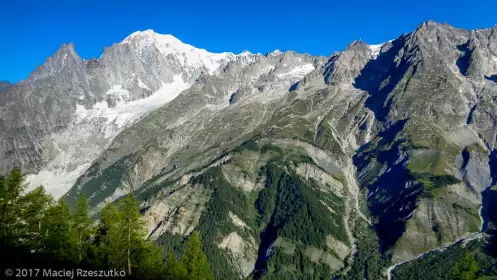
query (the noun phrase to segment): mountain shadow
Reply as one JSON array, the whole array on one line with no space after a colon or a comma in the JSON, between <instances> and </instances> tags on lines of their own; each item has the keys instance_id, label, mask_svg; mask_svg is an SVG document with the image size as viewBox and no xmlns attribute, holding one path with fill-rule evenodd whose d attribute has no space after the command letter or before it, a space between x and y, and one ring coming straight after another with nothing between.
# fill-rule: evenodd
<instances>
[{"instance_id":1,"label":"mountain shadow","mask_svg":"<svg viewBox=\"0 0 497 280\"><path fill-rule=\"evenodd\" d=\"M495 75L489 76L485 76L486 79L490 81L494 81L493 82L497 83L497 74Z\"/></svg>"},{"instance_id":2,"label":"mountain shadow","mask_svg":"<svg viewBox=\"0 0 497 280\"><path fill-rule=\"evenodd\" d=\"M364 90L369 92L369 96L366 102L366 107L373 111L376 118L380 121L384 121L388 113L391 102L388 97L391 92L406 74L411 65L404 56L401 62L397 67L393 61L406 42L406 35L404 35L399 38L391 42L392 46L386 51L379 54L377 58L369 61L365 66L354 82L354 86L359 89ZM381 87L379 86L385 81L389 81L386 85Z\"/></svg>"},{"instance_id":3,"label":"mountain shadow","mask_svg":"<svg viewBox=\"0 0 497 280\"><path fill-rule=\"evenodd\" d=\"M417 198L423 191L423 186L412 182L412 176L405 167L408 159L400 147L404 140L396 139L398 134L405 126L407 120L402 120L391 126L378 135L380 139L379 141L372 141L368 144L361 147L352 160L359 170L358 180L361 186L368 189L368 207L371 214L377 219L374 228L380 240L380 251L384 253L394 246L406 230L406 222L411 216L415 208Z\"/></svg>"},{"instance_id":4,"label":"mountain shadow","mask_svg":"<svg viewBox=\"0 0 497 280\"><path fill-rule=\"evenodd\" d=\"M492 229L487 231L488 238L487 241L484 246L483 249L486 254L494 258L497 258L497 229Z\"/></svg>"},{"instance_id":5,"label":"mountain shadow","mask_svg":"<svg viewBox=\"0 0 497 280\"><path fill-rule=\"evenodd\" d=\"M456 62L456 66L458 67L460 72L462 75L466 75L470 64L472 52L473 52L469 47L469 40L464 44L459 45L458 44L457 49L464 54L461 55Z\"/></svg>"}]
</instances>

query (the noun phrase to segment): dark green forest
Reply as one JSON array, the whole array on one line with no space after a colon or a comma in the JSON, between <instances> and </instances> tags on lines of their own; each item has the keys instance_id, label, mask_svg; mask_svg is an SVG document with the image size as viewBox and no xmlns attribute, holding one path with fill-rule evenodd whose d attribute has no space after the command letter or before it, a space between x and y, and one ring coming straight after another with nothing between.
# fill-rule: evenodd
<instances>
[{"instance_id":1,"label":"dark green forest","mask_svg":"<svg viewBox=\"0 0 497 280\"><path fill-rule=\"evenodd\" d=\"M485 241L479 240L474 240L465 244L461 244L450 247L444 251L433 254L429 254L420 259L405 264L396 269L394 272L395 279L407 280L426 279L466 280L497 280L497 250L495 250L495 245L494 240L489 240ZM495 238L494 233L489 233L491 238Z\"/></svg>"},{"instance_id":2,"label":"dark green forest","mask_svg":"<svg viewBox=\"0 0 497 280\"><path fill-rule=\"evenodd\" d=\"M15 169L5 176L0 176L0 251L2 255L2 267L11 269L32 268L69 269L79 268L87 270L117 270L130 279L165 279L196 280L213 279L206 257L201 248L200 235L194 231L186 241L185 248L178 257L170 251L167 255L155 243L146 240L146 231L138 203L134 196L128 195L117 204L107 204L101 212L98 224L90 218L88 200L84 195L79 196L75 209L71 209L66 201L62 199L56 201L40 187L26 193L24 177L20 170Z\"/></svg>"}]
</instances>

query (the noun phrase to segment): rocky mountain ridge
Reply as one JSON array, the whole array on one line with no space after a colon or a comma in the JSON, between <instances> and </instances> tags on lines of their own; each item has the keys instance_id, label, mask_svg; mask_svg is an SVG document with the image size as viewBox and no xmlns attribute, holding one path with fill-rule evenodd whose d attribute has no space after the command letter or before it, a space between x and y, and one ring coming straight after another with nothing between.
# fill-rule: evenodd
<instances>
[{"instance_id":1,"label":"rocky mountain ridge","mask_svg":"<svg viewBox=\"0 0 497 280\"><path fill-rule=\"evenodd\" d=\"M185 44L180 46L174 38L149 31L133 33L123 42L106 49L99 60L80 62L71 45L66 45L24 83L10 87L5 95L0 95L0 127L11 133L2 133L3 168L19 165L38 174L28 178L37 182L77 166L70 180L53 184L72 188L63 197L72 203L80 191L89 197L95 213L106 203L119 200L124 194L132 192L140 199L151 237L170 249L180 248L182 238L195 229L199 231L216 279L236 279L253 275L256 279L329 278L340 274L343 279L378 279L390 277L389 266L414 259L420 255L481 232L484 239L488 225L493 223L482 200L496 182L497 98L497 29L464 30L430 21L422 24L414 31L380 45L370 45L358 40L328 58L278 51L267 54L210 54ZM46 98L38 105L32 99L49 92L53 94L70 93L55 101ZM30 109L17 112L7 105L15 101Z\"/></svg>"},{"instance_id":2,"label":"rocky mountain ridge","mask_svg":"<svg viewBox=\"0 0 497 280\"><path fill-rule=\"evenodd\" d=\"M76 52L72 43L64 45L26 80L10 87L2 97L2 132L3 154L0 169L5 171L13 166L20 167L31 175L27 178L34 186L42 184L57 197L64 193L123 129L135 121L170 101L193 84L203 75L215 74L230 62L239 65L250 64L257 60L271 60L273 64L280 60L288 59L284 53L268 55L269 59L264 56L247 52L236 55L230 53L214 54L183 43L170 35L162 35L149 30L133 33L122 42L106 48L99 59L82 60ZM256 71L270 72L273 66L264 61L260 69L255 68L247 75L261 75ZM306 74L314 65L307 64L295 73L289 73L288 79ZM248 88L242 88L233 99L233 102L242 96L250 93ZM291 62L284 65L289 69L295 64Z\"/></svg>"}]
</instances>

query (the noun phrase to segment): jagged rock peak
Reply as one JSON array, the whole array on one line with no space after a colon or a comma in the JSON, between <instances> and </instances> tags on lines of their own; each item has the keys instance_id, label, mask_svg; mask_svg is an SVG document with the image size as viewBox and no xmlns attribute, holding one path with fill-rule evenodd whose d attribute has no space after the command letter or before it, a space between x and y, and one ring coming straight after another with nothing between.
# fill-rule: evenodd
<instances>
[{"instance_id":1,"label":"jagged rock peak","mask_svg":"<svg viewBox=\"0 0 497 280\"><path fill-rule=\"evenodd\" d=\"M46 60L45 64L46 64L51 61L55 61L62 60L59 62L65 62L63 61L69 57L67 56L71 56L77 61L82 61L78 54L77 54L75 50L74 44L75 43L71 42L70 43L66 43L62 44L52 57L50 57Z\"/></svg>"},{"instance_id":2,"label":"jagged rock peak","mask_svg":"<svg viewBox=\"0 0 497 280\"><path fill-rule=\"evenodd\" d=\"M358 40L353 41L344 49L346 50L350 48L355 48L365 46L367 46L367 44L363 41L360 39Z\"/></svg>"},{"instance_id":3,"label":"jagged rock peak","mask_svg":"<svg viewBox=\"0 0 497 280\"><path fill-rule=\"evenodd\" d=\"M55 54L55 55L65 53L69 53L73 54L75 53L75 49L74 44L73 42L68 42L70 43L65 43L61 45L61 46Z\"/></svg>"},{"instance_id":4,"label":"jagged rock peak","mask_svg":"<svg viewBox=\"0 0 497 280\"><path fill-rule=\"evenodd\" d=\"M36 69L29 77L35 79L46 77L52 75L61 71L66 67L73 67L73 65L77 65L83 62L80 56L76 53L73 42L62 44L60 48L55 52L53 56L47 58L43 65L39 65Z\"/></svg>"},{"instance_id":5,"label":"jagged rock peak","mask_svg":"<svg viewBox=\"0 0 497 280\"><path fill-rule=\"evenodd\" d=\"M381 50L385 44L387 44L393 41L394 40L389 40L389 41L378 44L368 44L361 40L356 40L349 44L344 50L344 52L350 52L354 53L357 52L366 53L370 53L372 59L376 59L379 54L380 54Z\"/></svg>"}]
</instances>

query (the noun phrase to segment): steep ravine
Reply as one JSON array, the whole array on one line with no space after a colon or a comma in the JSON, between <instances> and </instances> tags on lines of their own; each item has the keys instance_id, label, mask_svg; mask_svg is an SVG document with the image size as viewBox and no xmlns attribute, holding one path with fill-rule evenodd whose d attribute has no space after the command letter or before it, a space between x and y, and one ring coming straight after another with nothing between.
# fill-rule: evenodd
<instances>
[{"instance_id":1,"label":"steep ravine","mask_svg":"<svg viewBox=\"0 0 497 280\"><path fill-rule=\"evenodd\" d=\"M363 213L360 208L360 191L355 175L357 172L356 168L351 161L348 164L346 178L347 186L349 193L353 196L347 196L347 200L345 204L344 223L347 234L352 245L352 251L348 258L348 264L342 273L344 276L348 273L354 261L355 257L358 252L357 245L357 241L355 237L353 232L354 226L358 218L362 219L370 226L372 225L371 221ZM364 277L366 280L368 279L367 268L365 266ZM357 216L352 220L353 214L351 213L355 212Z\"/></svg>"}]
</instances>

